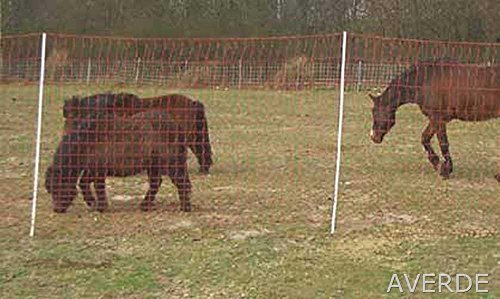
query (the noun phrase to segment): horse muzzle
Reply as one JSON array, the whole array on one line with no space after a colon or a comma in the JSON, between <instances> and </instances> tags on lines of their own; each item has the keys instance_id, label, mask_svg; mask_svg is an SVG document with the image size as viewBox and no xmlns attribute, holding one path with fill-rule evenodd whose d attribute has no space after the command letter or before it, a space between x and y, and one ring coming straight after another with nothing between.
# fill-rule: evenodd
<instances>
[{"instance_id":1,"label":"horse muzzle","mask_svg":"<svg viewBox=\"0 0 500 299\"><path fill-rule=\"evenodd\" d=\"M66 213L67 209L67 207L63 207L58 206L54 207L53 206L53 211L56 213L60 214L62 213Z\"/></svg>"},{"instance_id":2,"label":"horse muzzle","mask_svg":"<svg viewBox=\"0 0 500 299\"><path fill-rule=\"evenodd\" d=\"M384 134L380 132L377 132L373 130L371 130L370 135L371 140L375 143L378 144L382 143L384 136Z\"/></svg>"}]
</instances>

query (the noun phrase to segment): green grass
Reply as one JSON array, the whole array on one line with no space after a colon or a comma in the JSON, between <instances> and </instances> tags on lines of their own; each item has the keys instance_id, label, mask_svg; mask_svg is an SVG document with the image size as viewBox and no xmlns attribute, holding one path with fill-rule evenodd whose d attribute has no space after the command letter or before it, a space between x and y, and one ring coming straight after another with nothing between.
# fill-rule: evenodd
<instances>
[{"instance_id":1,"label":"green grass","mask_svg":"<svg viewBox=\"0 0 500 299\"><path fill-rule=\"evenodd\" d=\"M470 298L494 298L500 296L499 237L500 204L498 200L499 184L492 178L498 170L498 121L475 123L452 122L448 129L455 169L450 180L444 181L433 171L420 144L420 134L426 123L418 108L411 106L400 108L396 125L380 146L372 144L368 136L370 125L370 101L366 95L349 93L346 97L341 186L338 210L338 233L332 237L329 233L336 139L337 93L328 90L285 92L258 90L176 90L203 100L207 109L215 157L211 177L198 176L194 156L190 157L194 211L189 214L179 213L175 189L167 179L162 186L155 212L141 213L137 207L145 191L145 176L108 180L108 191L111 202L110 211L103 214L87 211L80 196L66 215L51 213L50 197L43 188L43 174L61 137L63 99L71 95L110 90L130 91L145 97L175 91L152 87L75 86L47 86L45 94L41 174L36 235L33 240L28 237L31 201L37 100L37 86L5 85L0 87L2 97L0 125L2 150L0 157L1 222L0 231L0 298L364 298L399 297L400 293L385 294L392 273L468 273L489 273L488 296L468 293ZM435 298L456 297L451 294L434 294ZM429 297L418 292L414 297Z\"/></svg>"}]
</instances>

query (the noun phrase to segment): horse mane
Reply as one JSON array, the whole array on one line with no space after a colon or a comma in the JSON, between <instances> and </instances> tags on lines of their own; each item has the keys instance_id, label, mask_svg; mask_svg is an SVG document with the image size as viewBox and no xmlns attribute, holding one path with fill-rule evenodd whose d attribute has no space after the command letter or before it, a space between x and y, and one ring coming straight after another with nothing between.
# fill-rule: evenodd
<instances>
[{"instance_id":1,"label":"horse mane","mask_svg":"<svg viewBox=\"0 0 500 299\"><path fill-rule=\"evenodd\" d=\"M388 86L388 87L395 86L407 86L410 84L414 86L419 84L424 82L410 82L418 79L425 79L425 73L432 69L447 67L452 65L456 65L459 63L457 60L448 58L437 58L439 59L424 60L420 60L412 64L392 79Z\"/></svg>"},{"instance_id":2,"label":"horse mane","mask_svg":"<svg viewBox=\"0 0 500 299\"><path fill-rule=\"evenodd\" d=\"M412 64L392 79L382 94L383 95L389 93L389 97L382 97L384 101L390 101L385 104L389 104L396 100L400 104L404 103L407 99L413 99L416 95L416 89L424 85L426 81L431 79L434 73L447 69L452 66L456 66L460 63L456 60L448 58L437 58L439 59L423 60L419 60Z\"/></svg>"}]
</instances>

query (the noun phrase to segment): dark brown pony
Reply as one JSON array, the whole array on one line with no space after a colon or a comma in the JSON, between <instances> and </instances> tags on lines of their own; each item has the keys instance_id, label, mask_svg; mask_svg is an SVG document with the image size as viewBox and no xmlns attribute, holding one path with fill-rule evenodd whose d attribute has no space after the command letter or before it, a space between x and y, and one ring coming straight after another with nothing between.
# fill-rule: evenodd
<instances>
[{"instance_id":1,"label":"dark brown pony","mask_svg":"<svg viewBox=\"0 0 500 299\"><path fill-rule=\"evenodd\" d=\"M422 134L422 143L432 165L437 170L441 161L431 146L431 139L436 133L444 160L439 172L443 178L448 178L453 169L446 129L446 124L452 120L457 119L465 121L482 121L500 117L500 65L489 66L465 65L450 61L439 60L431 62L419 62L409 68L393 80L380 96L369 95L373 99L371 139L376 143L381 143L384 137L394 125L396 121L396 110L402 105L412 103L419 106L423 114L428 117L429 123ZM495 177L500 181L500 174Z\"/></svg>"},{"instance_id":2,"label":"dark brown pony","mask_svg":"<svg viewBox=\"0 0 500 299\"><path fill-rule=\"evenodd\" d=\"M125 93L103 93L81 98L73 96L71 99L65 101L63 109L63 115L65 119L65 131L69 132L73 127L78 126L79 121L105 117L122 116L129 116L142 111L151 110L158 110L165 111L171 114L173 120L178 123L186 134L187 144L196 157L200 166L200 172L204 174L209 174L209 169L213 162L207 120L204 105L200 102L180 94L171 94L158 97L140 99L139 97L133 94Z\"/></svg>"},{"instance_id":3,"label":"dark brown pony","mask_svg":"<svg viewBox=\"0 0 500 299\"><path fill-rule=\"evenodd\" d=\"M45 185L46 189L51 195L55 212L62 213L67 210L77 193L77 182L83 171L86 178L94 182L97 196L97 203L92 202L94 198L86 198L87 205L96 206L97 210L102 211L106 209L107 205L105 186L105 180L107 176L125 177L147 172L149 180L149 189L140 207L144 210L150 210L162 182L162 175L168 175L177 188L182 211L191 211L189 195L191 191L191 186L187 169L187 152L185 142L185 135L167 112L161 111L150 111L136 114L130 117L118 117L102 118L97 121L81 122L73 127L72 131L64 135L55 153L52 165L47 169Z\"/></svg>"}]
</instances>

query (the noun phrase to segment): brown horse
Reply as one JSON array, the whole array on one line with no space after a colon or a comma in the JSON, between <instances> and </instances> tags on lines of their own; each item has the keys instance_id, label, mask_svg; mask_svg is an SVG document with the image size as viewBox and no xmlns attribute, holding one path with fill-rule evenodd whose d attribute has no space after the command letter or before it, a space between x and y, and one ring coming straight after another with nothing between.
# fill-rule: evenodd
<instances>
[{"instance_id":1,"label":"brown horse","mask_svg":"<svg viewBox=\"0 0 500 299\"><path fill-rule=\"evenodd\" d=\"M180 129L186 136L186 144L196 156L200 167L200 173L205 174L209 174L209 169L212 164L212 152L211 148L207 121L204 107L202 103L180 94L171 94L158 97L142 99L133 94L127 93L102 93L80 98L75 96L65 102L63 109L63 115L65 119L65 132L69 133L80 128L82 123L88 124L93 122L94 127L97 123L102 127L103 120L109 119L118 116L131 116L139 112L149 110L164 111L170 114L172 119L178 124ZM84 170L79 181L79 186L85 201L89 207L93 206L95 202L91 189L93 183L95 188L99 182L94 174Z\"/></svg>"},{"instance_id":2,"label":"brown horse","mask_svg":"<svg viewBox=\"0 0 500 299\"><path fill-rule=\"evenodd\" d=\"M431 139L436 133L444 160L439 172L443 178L449 178L453 168L446 129L446 124L452 120L457 119L465 121L482 121L500 117L500 65L489 66L465 65L449 61L440 60L432 62L418 62L391 81L389 85L380 96L369 95L373 101L371 139L376 143L381 143L384 137L394 125L396 121L396 111L400 106L410 103L417 104L424 115L428 116L429 122L422 134L422 143L432 165L437 170L440 162L439 158L431 146ZM500 173L495 176L500 182Z\"/></svg>"},{"instance_id":3,"label":"brown horse","mask_svg":"<svg viewBox=\"0 0 500 299\"><path fill-rule=\"evenodd\" d=\"M156 97L142 99L133 94L125 93L103 93L80 98L74 96L70 99L65 101L63 109L63 115L65 119L65 131L69 132L73 127L78 126L79 121L106 117L121 116L130 116L136 113L148 110L160 110L170 113L174 121L180 125L182 130L186 133L187 144L196 157L200 166L200 173L205 174L209 174L209 169L213 162L207 120L204 105L200 102L180 94L172 94Z\"/></svg>"},{"instance_id":4,"label":"brown horse","mask_svg":"<svg viewBox=\"0 0 500 299\"><path fill-rule=\"evenodd\" d=\"M76 184L83 171L86 179L94 182L97 196L97 203L93 202L93 197L85 199L88 205L92 206L96 205L97 210L102 211L106 209L107 205L105 182L107 176L125 177L147 172L149 180L149 189L141 205L141 210L149 210L153 204L157 193L162 183L161 175L168 175L177 188L181 205L181 210L190 212L191 208L189 196L191 189L187 168L187 152L185 142L185 136L167 112L159 111L151 111L135 114L130 117L112 117L94 122L87 122L83 121L69 133L65 134L56 151L52 165L46 170L45 189L51 194L55 213L62 213L67 210L77 193Z\"/></svg>"}]
</instances>

